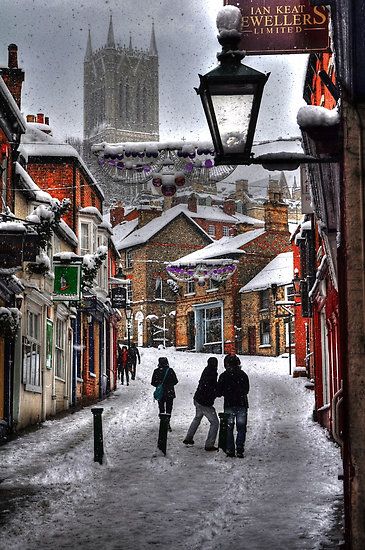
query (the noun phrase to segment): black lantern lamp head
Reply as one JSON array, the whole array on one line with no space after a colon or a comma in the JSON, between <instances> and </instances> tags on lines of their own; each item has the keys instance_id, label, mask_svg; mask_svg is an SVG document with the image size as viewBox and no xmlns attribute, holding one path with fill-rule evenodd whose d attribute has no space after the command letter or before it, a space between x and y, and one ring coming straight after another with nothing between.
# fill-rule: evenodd
<instances>
[{"instance_id":1,"label":"black lantern lamp head","mask_svg":"<svg viewBox=\"0 0 365 550\"><path fill-rule=\"evenodd\" d=\"M130 321L132 316L132 309L130 305L128 304L125 309L125 314L127 321Z\"/></svg>"},{"instance_id":2,"label":"black lantern lamp head","mask_svg":"<svg viewBox=\"0 0 365 550\"><path fill-rule=\"evenodd\" d=\"M238 49L241 36L240 32L233 30L220 31L218 39L222 47L222 52L217 55L220 65L205 75L200 75L200 85L196 92L200 95L216 154L215 159L215 165L234 165L243 164L251 158L251 151L263 90L270 73L264 74L241 63L245 53Z\"/></svg>"}]
</instances>

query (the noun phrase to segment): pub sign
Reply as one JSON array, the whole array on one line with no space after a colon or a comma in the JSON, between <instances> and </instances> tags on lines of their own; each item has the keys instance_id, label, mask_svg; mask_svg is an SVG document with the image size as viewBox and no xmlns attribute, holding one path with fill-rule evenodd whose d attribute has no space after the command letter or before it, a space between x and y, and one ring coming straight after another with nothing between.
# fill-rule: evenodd
<instances>
[{"instance_id":1,"label":"pub sign","mask_svg":"<svg viewBox=\"0 0 365 550\"><path fill-rule=\"evenodd\" d=\"M81 264L61 264L54 263L54 286L53 301L78 301L80 298Z\"/></svg>"},{"instance_id":2,"label":"pub sign","mask_svg":"<svg viewBox=\"0 0 365 550\"><path fill-rule=\"evenodd\" d=\"M260 55L265 54L281 54L319 52L328 50L329 44L328 24L329 18L328 10L325 6L311 5L309 0L224 0L224 5L233 5L240 8L242 15L242 36L240 48L248 54Z\"/></svg>"},{"instance_id":3,"label":"pub sign","mask_svg":"<svg viewBox=\"0 0 365 550\"><path fill-rule=\"evenodd\" d=\"M126 307L126 289L123 287L119 286L111 289L111 303L113 308L118 309L125 309Z\"/></svg>"}]
</instances>

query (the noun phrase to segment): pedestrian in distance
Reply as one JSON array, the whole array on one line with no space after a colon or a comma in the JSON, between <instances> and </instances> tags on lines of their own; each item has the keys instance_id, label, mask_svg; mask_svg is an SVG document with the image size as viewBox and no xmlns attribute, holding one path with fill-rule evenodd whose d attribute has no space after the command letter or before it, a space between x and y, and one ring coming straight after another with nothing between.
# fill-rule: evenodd
<instances>
[{"instance_id":1,"label":"pedestrian in distance","mask_svg":"<svg viewBox=\"0 0 365 550\"><path fill-rule=\"evenodd\" d=\"M207 418L210 424L209 431L205 443L205 451L218 451L218 447L214 446L219 428L219 420L214 406L214 402L217 395L218 361L216 357L210 357L201 375L193 400L196 410L195 416L191 423L183 443L187 445L194 445L194 436L204 416Z\"/></svg>"},{"instance_id":2,"label":"pedestrian in distance","mask_svg":"<svg viewBox=\"0 0 365 550\"><path fill-rule=\"evenodd\" d=\"M119 343L118 350L118 379L120 379L122 386L124 383L124 375L125 373L126 381L127 385L129 385L129 355L127 346L121 346Z\"/></svg>"},{"instance_id":3,"label":"pedestrian in distance","mask_svg":"<svg viewBox=\"0 0 365 550\"><path fill-rule=\"evenodd\" d=\"M217 390L217 397L224 396L224 412L229 414L228 419L227 432L226 455L229 457L234 457L243 458L246 437L248 404L249 382L248 376L241 368L241 364L239 358L235 355L230 355L226 362L226 370L219 376ZM234 428L235 422L237 431L236 440L234 442Z\"/></svg>"},{"instance_id":4,"label":"pedestrian in distance","mask_svg":"<svg viewBox=\"0 0 365 550\"><path fill-rule=\"evenodd\" d=\"M152 375L151 384L156 387L163 383L163 388L162 397L158 401L159 413L167 413L171 415L173 407L173 401L176 396L174 388L178 381L175 371L169 366L168 360L165 356L158 359L158 365ZM169 425L169 429L171 432L171 428Z\"/></svg>"},{"instance_id":5,"label":"pedestrian in distance","mask_svg":"<svg viewBox=\"0 0 365 550\"><path fill-rule=\"evenodd\" d=\"M137 360L138 358L138 364L140 364L140 355L137 347L135 343L133 342L132 342L129 349L130 358L131 366L131 376L132 380L135 380L136 374L136 370Z\"/></svg>"}]
</instances>

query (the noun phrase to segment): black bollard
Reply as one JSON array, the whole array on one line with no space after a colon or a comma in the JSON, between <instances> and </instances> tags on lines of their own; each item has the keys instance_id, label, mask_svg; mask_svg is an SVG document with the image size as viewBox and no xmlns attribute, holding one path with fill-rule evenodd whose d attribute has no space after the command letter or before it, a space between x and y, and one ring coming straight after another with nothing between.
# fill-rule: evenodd
<instances>
[{"instance_id":1,"label":"black bollard","mask_svg":"<svg viewBox=\"0 0 365 550\"><path fill-rule=\"evenodd\" d=\"M222 449L225 453L226 452L227 442L227 430L229 414L224 412L218 414L220 421L219 433L218 442L218 447Z\"/></svg>"},{"instance_id":2,"label":"black bollard","mask_svg":"<svg viewBox=\"0 0 365 550\"><path fill-rule=\"evenodd\" d=\"M92 408L91 411L93 415L94 427L94 461L102 465L104 451L103 446L102 416L103 408Z\"/></svg>"},{"instance_id":3,"label":"black bollard","mask_svg":"<svg viewBox=\"0 0 365 550\"><path fill-rule=\"evenodd\" d=\"M171 414L167 413L160 413L159 416L160 420L160 424L158 438L158 448L162 451L164 455L166 455L167 441L167 437L170 419L171 418Z\"/></svg>"}]
</instances>

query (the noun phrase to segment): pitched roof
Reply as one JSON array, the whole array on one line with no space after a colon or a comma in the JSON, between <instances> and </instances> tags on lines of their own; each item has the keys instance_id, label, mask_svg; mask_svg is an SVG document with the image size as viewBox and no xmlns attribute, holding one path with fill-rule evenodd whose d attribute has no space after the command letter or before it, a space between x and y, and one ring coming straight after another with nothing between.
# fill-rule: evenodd
<instances>
[{"instance_id":1,"label":"pitched roof","mask_svg":"<svg viewBox=\"0 0 365 550\"><path fill-rule=\"evenodd\" d=\"M246 253L240 248L265 233L265 229L253 229L255 230L245 232L233 237L224 237L208 245L202 249L198 250L179 259L177 262L182 262L197 261L216 258L226 256Z\"/></svg>"},{"instance_id":2,"label":"pitched roof","mask_svg":"<svg viewBox=\"0 0 365 550\"><path fill-rule=\"evenodd\" d=\"M118 245L118 250L124 249L146 243L155 235L174 220L176 218L181 215L185 216L203 234L211 241L213 240L193 219L193 218L185 205L178 205L164 212L158 217L152 220L140 228L138 228L123 239Z\"/></svg>"},{"instance_id":3,"label":"pitched roof","mask_svg":"<svg viewBox=\"0 0 365 550\"><path fill-rule=\"evenodd\" d=\"M65 157L76 158L83 169L87 174L93 185L97 190L101 197L104 198L104 193L87 167L85 163L76 150L76 149L69 144L60 142L58 139L42 131L38 128L30 123L26 124L26 132L21 138L21 144L19 148L19 151L27 162L28 157Z\"/></svg>"},{"instance_id":4,"label":"pitched roof","mask_svg":"<svg viewBox=\"0 0 365 550\"><path fill-rule=\"evenodd\" d=\"M286 252L278 255L270 262L250 281L239 290L242 293L257 291L267 289L274 283L281 286L290 284L293 278L293 252Z\"/></svg>"}]
</instances>

